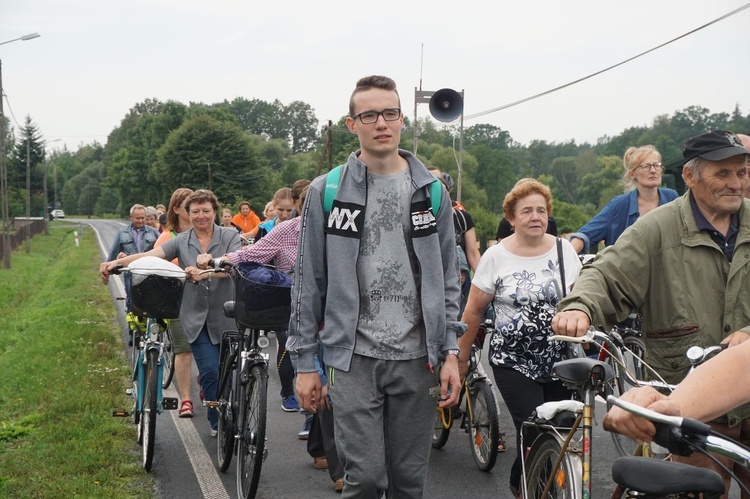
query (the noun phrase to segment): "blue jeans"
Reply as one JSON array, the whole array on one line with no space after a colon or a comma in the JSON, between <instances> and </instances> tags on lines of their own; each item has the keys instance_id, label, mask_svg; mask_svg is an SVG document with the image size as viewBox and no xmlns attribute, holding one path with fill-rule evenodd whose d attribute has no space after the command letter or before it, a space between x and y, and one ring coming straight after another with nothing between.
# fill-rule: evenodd
<instances>
[{"instance_id":1,"label":"blue jeans","mask_svg":"<svg viewBox=\"0 0 750 499\"><path fill-rule=\"evenodd\" d=\"M204 394L204 399L208 401L215 401L217 397L219 361L219 346L212 343L207 330L207 326L204 324L203 328L196 339L190 344L193 355L199 371L199 382ZM207 415L211 429L218 429L218 413L216 409L212 408L207 408Z\"/></svg>"}]
</instances>

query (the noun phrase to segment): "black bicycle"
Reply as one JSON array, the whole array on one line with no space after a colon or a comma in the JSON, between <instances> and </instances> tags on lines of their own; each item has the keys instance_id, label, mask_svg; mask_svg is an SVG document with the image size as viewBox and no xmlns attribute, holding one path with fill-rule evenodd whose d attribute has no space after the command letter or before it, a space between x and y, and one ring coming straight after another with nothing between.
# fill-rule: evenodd
<instances>
[{"instance_id":1,"label":"black bicycle","mask_svg":"<svg viewBox=\"0 0 750 499\"><path fill-rule=\"evenodd\" d=\"M234 318L238 329L223 333L220 349L219 381L216 401L210 401L205 404L218 410L217 457L220 471L225 471L229 468L233 455L237 454L237 492L242 499L255 497L259 481L262 465L268 454L266 446L266 425L268 366L269 354L262 351L271 344L265 332L287 327L291 310L291 279L285 274L256 263L242 263L236 266L225 260L215 259L208 264L215 269L224 269L232 278L235 284L235 301L224 303L224 313L227 317Z\"/></svg>"},{"instance_id":2,"label":"black bicycle","mask_svg":"<svg viewBox=\"0 0 750 499\"><path fill-rule=\"evenodd\" d=\"M496 462L501 436L499 430L499 412L492 383L482 368L480 361L481 353L486 335L494 330L494 321L488 317L481 326L473 344L469 360L469 368L461 389L461 397L465 403L463 410L459 412L460 428L468 434L475 464L480 471L488 472L493 468ZM438 407L432 435L432 448L441 449L447 442L453 423L453 415L456 408L442 408Z\"/></svg>"},{"instance_id":3,"label":"black bicycle","mask_svg":"<svg viewBox=\"0 0 750 499\"><path fill-rule=\"evenodd\" d=\"M725 491L724 482L720 475L714 471L685 464L638 457L621 457L614 462L612 469L612 478L618 485L617 497L626 498L637 497L646 499L677 498L694 498L701 494L704 499L720 497ZM724 456L745 467L750 469L750 449L711 430L710 426L693 419L663 415L624 401L610 395L608 402L632 413L650 420L656 425L655 442L677 455L688 456L695 452L699 452L708 456L715 460L707 451ZM747 488L731 471L730 474L744 494L750 494Z\"/></svg>"}]
</instances>

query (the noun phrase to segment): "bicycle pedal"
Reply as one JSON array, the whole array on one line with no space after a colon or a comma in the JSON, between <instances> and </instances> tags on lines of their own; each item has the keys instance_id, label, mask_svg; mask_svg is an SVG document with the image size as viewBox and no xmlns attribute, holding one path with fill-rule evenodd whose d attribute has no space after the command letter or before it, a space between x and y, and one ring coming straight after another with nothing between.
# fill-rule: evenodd
<instances>
[{"instance_id":1,"label":"bicycle pedal","mask_svg":"<svg viewBox=\"0 0 750 499\"><path fill-rule=\"evenodd\" d=\"M214 408L218 408L220 405L218 401L205 401L204 399L203 404L206 407Z\"/></svg>"},{"instance_id":2,"label":"bicycle pedal","mask_svg":"<svg viewBox=\"0 0 750 499\"><path fill-rule=\"evenodd\" d=\"M130 415L130 413L124 410L119 410L121 411L113 411L112 416L115 417L129 417Z\"/></svg>"},{"instance_id":3,"label":"bicycle pedal","mask_svg":"<svg viewBox=\"0 0 750 499\"><path fill-rule=\"evenodd\" d=\"M178 399L175 397L163 397L162 400L162 410L176 410L178 407Z\"/></svg>"}]
</instances>

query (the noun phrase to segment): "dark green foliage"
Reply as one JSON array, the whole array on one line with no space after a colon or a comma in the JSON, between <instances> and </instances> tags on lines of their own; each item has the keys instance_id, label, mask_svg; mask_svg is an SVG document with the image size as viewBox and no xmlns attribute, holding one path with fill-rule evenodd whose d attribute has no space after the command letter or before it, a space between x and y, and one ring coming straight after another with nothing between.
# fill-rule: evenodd
<instances>
[{"instance_id":1,"label":"dark green foliage","mask_svg":"<svg viewBox=\"0 0 750 499\"><path fill-rule=\"evenodd\" d=\"M169 193L179 187L187 187L195 189L206 188L213 190L221 202L233 204L242 199L248 199L257 206L266 199L266 193L271 180L270 169L264 163L257 147L248 135L243 132L239 126L233 123L220 121L207 114L201 114L187 119L168 139L157 153L157 160L153 170Z\"/></svg>"},{"instance_id":2,"label":"dark green foliage","mask_svg":"<svg viewBox=\"0 0 750 499\"><path fill-rule=\"evenodd\" d=\"M312 108L300 100L287 104L240 97L212 105L148 99L134 105L110 134L104 146L96 143L79 148L77 152L56 151L49 158L49 199L55 199L55 178L61 207L70 213L93 214L118 213L124 217L132 203L166 204L174 187L206 188L210 184L223 204L235 206L239 200L248 199L258 208L271 198L275 190L300 178L311 178L345 162L350 154L359 148L358 137L347 130L345 115L330 127L319 127ZM493 239L506 194L521 177L535 177L550 185L557 206L555 217L562 231L576 230L615 195L621 194L622 157L627 147L653 144L661 153L665 168L664 183L681 191L682 145L687 138L714 128L750 133L750 114L743 115L739 104L730 112L711 113L707 108L692 106L669 115L655 116L651 124L629 127L614 137L602 136L595 145L535 140L526 145L514 142L509 132L490 124L476 124L465 128L461 201L476 219L478 240ZM8 164L11 177L9 203L12 216L25 212L25 135L30 133L32 158L32 213L42 212L43 139L29 117L17 140L9 140ZM459 131L456 122L444 124L431 120L425 110L419 120L418 157L428 165L434 165L451 174L458 182ZM414 124L406 117L399 147L414 151ZM459 192L457 184L451 196L455 200ZM330 154L324 146L330 137Z\"/></svg>"}]
</instances>

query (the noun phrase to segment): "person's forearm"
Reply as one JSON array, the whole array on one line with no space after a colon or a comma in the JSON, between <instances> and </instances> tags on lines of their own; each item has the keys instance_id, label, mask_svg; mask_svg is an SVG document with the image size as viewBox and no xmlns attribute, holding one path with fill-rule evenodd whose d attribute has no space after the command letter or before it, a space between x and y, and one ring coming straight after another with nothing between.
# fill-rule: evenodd
<instances>
[{"instance_id":1,"label":"person's forearm","mask_svg":"<svg viewBox=\"0 0 750 499\"><path fill-rule=\"evenodd\" d=\"M706 421L711 420L741 405L750 401L750 340L739 345L727 349L695 370L683 380L669 397L680 406L683 416Z\"/></svg>"},{"instance_id":2,"label":"person's forearm","mask_svg":"<svg viewBox=\"0 0 750 499\"><path fill-rule=\"evenodd\" d=\"M576 252L576 253L580 254L581 252L584 248L584 241L579 238L575 237L570 239L570 242Z\"/></svg>"}]
</instances>

